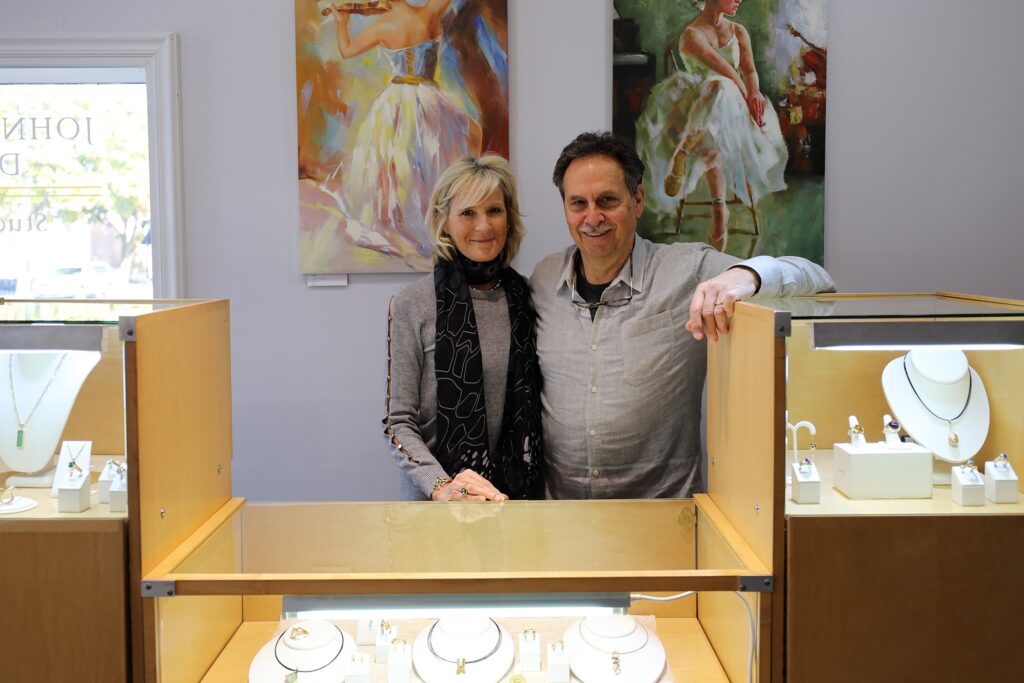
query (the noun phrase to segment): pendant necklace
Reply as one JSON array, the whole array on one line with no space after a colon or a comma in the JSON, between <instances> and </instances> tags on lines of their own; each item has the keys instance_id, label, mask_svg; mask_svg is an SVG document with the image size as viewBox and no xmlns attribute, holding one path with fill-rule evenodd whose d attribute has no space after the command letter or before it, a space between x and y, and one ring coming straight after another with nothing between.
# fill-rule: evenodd
<instances>
[{"instance_id":1,"label":"pendant necklace","mask_svg":"<svg viewBox=\"0 0 1024 683\"><path fill-rule=\"evenodd\" d=\"M938 419L946 422L948 426L948 434L947 438L950 446L955 447L959 446L959 437L953 428L953 423L962 417L969 405L973 387L973 374L968 366L969 385L966 400L963 407L955 417L949 418L943 417L932 411L924 401L914 386L909 375L907 365L906 354L903 358L903 366L908 383L914 394L923 407L933 416Z\"/></svg>"},{"instance_id":2,"label":"pendant necklace","mask_svg":"<svg viewBox=\"0 0 1024 683\"><path fill-rule=\"evenodd\" d=\"M9 355L9 382L12 402L18 428L17 433L16 444L19 449L24 448L24 433L27 426L35 413L47 391L59 373L60 369L68 354L64 353L58 361L53 371L27 416L23 421L18 407L13 372L13 360L14 354Z\"/></svg>"},{"instance_id":3,"label":"pendant necklace","mask_svg":"<svg viewBox=\"0 0 1024 683\"><path fill-rule=\"evenodd\" d=\"M496 622L492 619L489 619L494 626L497 637L494 647L487 653L482 656L472 660L460 657L454 660L444 657L435 650L433 642L433 637L434 631L439 622L437 621L431 626L427 635L426 641L429 652L437 659L448 663L456 665L455 675L466 674L466 665L479 663L488 659L494 655L500 647L502 642L502 633Z\"/></svg>"},{"instance_id":4,"label":"pendant necklace","mask_svg":"<svg viewBox=\"0 0 1024 683\"><path fill-rule=\"evenodd\" d=\"M616 650L608 650L597 645L587 638L584 632L584 625L581 619L578 629L580 636L584 643L593 649L611 656L610 664L613 674L617 676L622 675L622 664L621 660L622 656L638 652L646 647L649 641L649 631L640 624L635 622L633 631L625 635L630 635L635 632L638 627L644 631L644 638L640 645L629 650L622 651Z\"/></svg>"}]
</instances>

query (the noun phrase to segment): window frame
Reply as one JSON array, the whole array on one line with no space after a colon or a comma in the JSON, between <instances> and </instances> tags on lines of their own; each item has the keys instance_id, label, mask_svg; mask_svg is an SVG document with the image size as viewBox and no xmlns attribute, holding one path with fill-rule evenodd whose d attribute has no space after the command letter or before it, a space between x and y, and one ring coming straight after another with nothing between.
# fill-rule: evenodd
<instances>
[{"instance_id":1,"label":"window frame","mask_svg":"<svg viewBox=\"0 0 1024 683\"><path fill-rule=\"evenodd\" d=\"M185 222L181 123L180 42L176 32L162 33L116 34L0 34L0 67L28 68L37 67L61 68L140 67L145 71L147 100L153 263L153 285L154 299L186 298L184 256Z\"/></svg>"}]
</instances>

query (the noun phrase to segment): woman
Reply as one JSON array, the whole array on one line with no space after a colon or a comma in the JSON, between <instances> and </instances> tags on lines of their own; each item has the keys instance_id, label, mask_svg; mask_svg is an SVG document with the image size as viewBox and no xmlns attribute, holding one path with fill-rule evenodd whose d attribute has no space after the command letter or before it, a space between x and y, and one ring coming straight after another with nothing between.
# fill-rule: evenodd
<instances>
[{"instance_id":1,"label":"woman","mask_svg":"<svg viewBox=\"0 0 1024 683\"><path fill-rule=\"evenodd\" d=\"M481 133L478 123L437 85L436 78L443 16L452 0L432 0L422 5L411 5L405 0L391 0L378 6L377 16L354 36L350 36L350 16L358 10L335 8L338 51L343 59L351 59L380 46L390 65L392 76L358 126L350 164L335 171L343 173L343 196L349 204L347 215L378 238L363 237L364 245L386 253L399 253L412 265L428 260L432 245L421 227L431 188L443 169L463 155L479 153Z\"/></svg>"},{"instance_id":2,"label":"woman","mask_svg":"<svg viewBox=\"0 0 1024 683\"><path fill-rule=\"evenodd\" d=\"M650 172L647 201L662 213L675 213L680 199L692 193L703 176L711 194L712 220L709 243L722 252L725 248L728 220L727 192L731 190L744 204L752 207L764 195L786 189L783 177L788 155L775 112L760 91L748 30L725 17L734 17L743 0L706 0L698 16L682 30L678 44L683 68L655 86L638 123L637 142L640 153Z\"/></svg>"},{"instance_id":3,"label":"woman","mask_svg":"<svg viewBox=\"0 0 1024 683\"><path fill-rule=\"evenodd\" d=\"M388 389L385 435L402 472L402 499L502 501L511 498L541 498L540 375L534 341L534 315L526 280L509 266L525 233L519 213L514 178L510 165L501 156L489 155L459 159L442 174L432 194L426 220L435 244L433 274L401 288L389 306Z\"/></svg>"}]
</instances>

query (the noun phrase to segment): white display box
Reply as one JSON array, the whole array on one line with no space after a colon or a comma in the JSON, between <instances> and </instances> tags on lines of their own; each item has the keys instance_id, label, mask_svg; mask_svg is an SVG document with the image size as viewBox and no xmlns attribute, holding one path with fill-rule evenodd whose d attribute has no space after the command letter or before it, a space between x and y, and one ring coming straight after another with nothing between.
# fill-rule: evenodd
<instances>
[{"instance_id":1,"label":"white display box","mask_svg":"<svg viewBox=\"0 0 1024 683\"><path fill-rule=\"evenodd\" d=\"M110 490L112 482L118 477L118 464L113 461L108 461L104 466L97 481L98 495L98 499L100 503L110 503ZM126 468L126 463L120 463L121 468Z\"/></svg>"},{"instance_id":2,"label":"white display box","mask_svg":"<svg viewBox=\"0 0 1024 683\"><path fill-rule=\"evenodd\" d=\"M983 476L974 467L954 466L952 470L952 498L954 502L962 506L980 506L985 504L985 485Z\"/></svg>"},{"instance_id":3,"label":"white display box","mask_svg":"<svg viewBox=\"0 0 1024 683\"><path fill-rule=\"evenodd\" d=\"M995 461L986 461L985 466L985 497L995 503L1016 503L1019 497L1018 478L1010 464L1004 462L1002 466L997 466Z\"/></svg>"},{"instance_id":4,"label":"white display box","mask_svg":"<svg viewBox=\"0 0 1024 683\"><path fill-rule=\"evenodd\" d=\"M111 484L109 491L109 512L128 512L128 503L127 482L125 476L118 476Z\"/></svg>"},{"instance_id":5,"label":"white display box","mask_svg":"<svg viewBox=\"0 0 1024 683\"><path fill-rule=\"evenodd\" d=\"M91 507L90 496L90 481L88 476L74 477L65 477L60 478L57 489L57 508L59 513L79 513L87 510Z\"/></svg>"},{"instance_id":6,"label":"white display box","mask_svg":"<svg viewBox=\"0 0 1024 683\"><path fill-rule=\"evenodd\" d=\"M797 504L815 504L820 503L821 481L819 473L815 464L803 465L791 462L791 499Z\"/></svg>"},{"instance_id":7,"label":"white display box","mask_svg":"<svg viewBox=\"0 0 1024 683\"><path fill-rule=\"evenodd\" d=\"M836 443L833 447L835 488L851 499L901 499L930 498L932 494L932 470L933 454L919 445L913 444L902 444L898 447L891 447L881 442L857 446L847 443Z\"/></svg>"}]
</instances>

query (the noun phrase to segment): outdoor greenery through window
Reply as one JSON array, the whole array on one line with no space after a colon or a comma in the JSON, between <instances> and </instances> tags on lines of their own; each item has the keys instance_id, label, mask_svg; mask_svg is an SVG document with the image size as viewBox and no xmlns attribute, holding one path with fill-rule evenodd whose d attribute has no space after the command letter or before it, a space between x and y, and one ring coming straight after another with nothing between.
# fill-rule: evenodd
<instances>
[{"instance_id":1,"label":"outdoor greenery through window","mask_svg":"<svg viewBox=\"0 0 1024 683\"><path fill-rule=\"evenodd\" d=\"M0 69L0 296L23 298L153 298L153 279L146 82L142 68L85 69L4 69Z\"/></svg>"}]
</instances>

